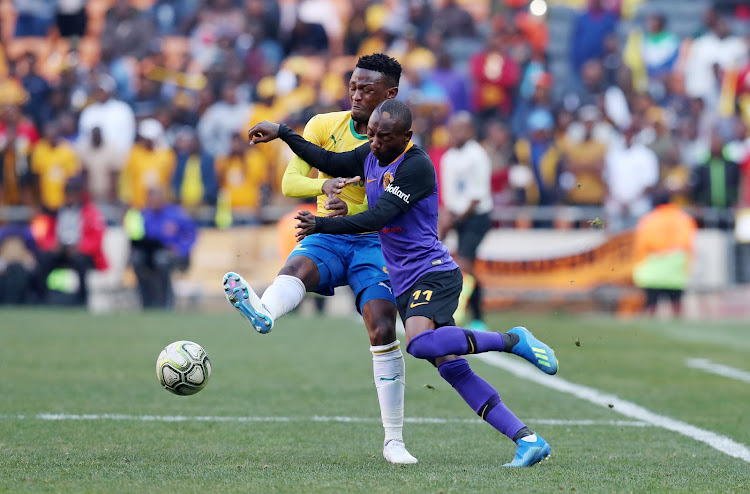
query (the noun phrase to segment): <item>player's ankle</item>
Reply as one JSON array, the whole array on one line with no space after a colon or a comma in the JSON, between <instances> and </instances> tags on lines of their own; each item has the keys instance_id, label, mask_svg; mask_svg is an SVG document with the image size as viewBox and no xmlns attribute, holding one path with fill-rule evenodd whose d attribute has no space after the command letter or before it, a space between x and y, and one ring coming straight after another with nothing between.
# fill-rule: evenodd
<instances>
[{"instance_id":1,"label":"player's ankle","mask_svg":"<svg viewBox=\"0 0 750 494\"><path fill-rule=\"evenodd\" d=\"M501 333L503 338L504 346L504 351L510 351L516 344L520 342L520 336L514 333L509 333Z\"/></svg>"}]
</instances>

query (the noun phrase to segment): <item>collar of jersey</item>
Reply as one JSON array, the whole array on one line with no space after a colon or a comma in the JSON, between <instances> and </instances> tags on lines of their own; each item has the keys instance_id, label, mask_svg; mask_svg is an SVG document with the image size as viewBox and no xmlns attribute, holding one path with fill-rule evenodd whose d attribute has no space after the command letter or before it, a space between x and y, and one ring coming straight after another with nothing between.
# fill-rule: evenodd
<instances>
[{"instance_id":1,"label":"collar of jersey","mask_svg":"<svg viewBox=\"0 0 750 494\"><path fill-rule=\"evenodd\" d=\"M355 128L354 121L351 117L350 120L350 130L352 134L356 139L361 140L367 140L367 136L366 135L362 135L356 132Z\"/></svg>"},{"instance_id":2,"label":"collar of jersey","mask_svg":"<svg viewBox=\"0 0 750 494\"><path fill-rule=\"evenodd\" d=\"M390 163L389 162L389 166L397 161L413 146L413 142L411 141L410 140L405 149L399 156Z\"/></svg>"}]
</instances>

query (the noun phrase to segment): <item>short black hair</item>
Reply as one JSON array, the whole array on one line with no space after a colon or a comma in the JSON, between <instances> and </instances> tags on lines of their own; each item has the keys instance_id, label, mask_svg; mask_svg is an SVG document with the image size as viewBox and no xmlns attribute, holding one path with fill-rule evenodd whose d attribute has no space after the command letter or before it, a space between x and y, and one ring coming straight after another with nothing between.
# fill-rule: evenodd
<instances>
[{"instance_id":1,"label":"short black hair","mask_svg":"<svg viewBox=\"0 0 750 494\"><path fill-rule=\"evenodd\" d=\"M388 99L379 105L377 108L381 115L387 112L389 114L388 118L394 121L400 129L405 132L410 130L412 125L412 114L407 104L401 101L394 99Z\"/></svg>"},{"instance_id":2,"label":"short black hair","mask_svg":"<svg viewBox=\"0 0 750 494\"><path fill-rule=\"evenodd\" d=\"M395 59L383 53L376 53L369 55L365 55L359 58L355 67L367 70L371 70L383 74L389 84L393 87L398 87L399 82L402 70L401 64Z\"/></svg>"}]
</instances>

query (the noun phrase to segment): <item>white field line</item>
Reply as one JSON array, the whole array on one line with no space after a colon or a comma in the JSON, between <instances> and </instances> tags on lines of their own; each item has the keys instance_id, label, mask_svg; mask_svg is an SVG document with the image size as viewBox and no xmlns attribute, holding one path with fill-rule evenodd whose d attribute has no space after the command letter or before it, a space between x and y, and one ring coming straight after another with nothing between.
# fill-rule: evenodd
<instances>
[{"instance_id":1,"label":"white field line","mask_svg":"<svg viewBox=\"0 0 750 494\"><path fill-rule=\"evenodd\" d=\"M685 360L686 366L690 368L699 369L709 373L733 379L748 383L750 383L750 372L745 371L724 365L715 363L710 360L702 358L689 358Z\"/></svg>"},{"instance_id":2,"label":"white field line","mask_svg":"<svg viewBox=\"0 0 750 494\"><path fill-rule=\"evenodd\" d=\"M472 356L488 364L504 370L520 378L528 380L557 391L569 394L602 407L609 407L616 413L630 418L672 431L701 442L723 453L750 463L750 449L745 445L735 441L730 438L651 411L643 407L612 394L602 392L594 388L574 383L557 376L548 376L530 365L498 353L485 353Z\"/></svg>"},{"instance_id":3,"label":"white field line","mask_svg":"<svg viewBox=\"0 0 750 494\"><path fill-rule=\"evenodd\" d=\"M16 415L0 415L0 419L59 421L130 421L153 422L222 422L245 423L268 422L329 422L352 423L380 423L380 418L371 417L325 416L291 417L277 416L273 417L251 416L194 416L103 414L62 414L43 413L31 415L20 414ZM642 421L602 420L593 420L531 419L526 422L537 424L559 426L614 426L647 427L651 425ZM478 419L455 419L420 417L405 417L404 422L414 424L481 424L485 422Z\"/></svg>"}]
</instances>

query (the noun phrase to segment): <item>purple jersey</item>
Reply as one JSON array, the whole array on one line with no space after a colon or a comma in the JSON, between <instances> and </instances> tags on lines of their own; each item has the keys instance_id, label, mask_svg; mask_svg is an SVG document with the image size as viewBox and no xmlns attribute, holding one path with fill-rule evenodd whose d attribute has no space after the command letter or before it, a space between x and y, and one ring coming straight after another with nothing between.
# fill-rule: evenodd
<instances>
[{"instance_id":1,"label":"purple jersey","mask_svg":"<svg viewBox=\"0 0 750 494\"><path fill-rule=\"evenodd\" d=\"M418 279L429 272L453 270L459 268L446 248L437 238L438 202L438 193L435 169L430 159L422 149L410 143L403 154L387 166L382 166L369 151L369 144L345 153L336 153L328 151L305 140L282 124L278 133L297 155L316 168L333 177L364 176L366 193L370 209L362 213L342 218L315 217L315 232L333 234L358 233L378 231L383 253L396 297L407 292Z\"/></svg>"},{"instance_id":2,"label":"purple jersey","mask_svg":"<svg viewBox=\"0 0 750 494\"><path fill-rule=\"evenodd\" d=\"M432 271L448 271L458 268L445 246L438 240L437 233L438 209L438 188L434 168L430 163L429 170L421 169L418 174L431 173L433 178L424 175L420 178L431 186L425 193L420 194L417 186L404 180L395 181L396 177L402 178L398 172L404 161L408 163L407 156L415 160L422 158L429 159L421 149L410 146L404 154L387 166L381 166L372 154L367 155L364 166L366 195L370 205L376 204L381 196L385 193L410 207L387 223L378 233L394 291L397 296L405 292L423 275ZM413 196L425 195L421 199Z\"/></svg>"}]
</instances>

